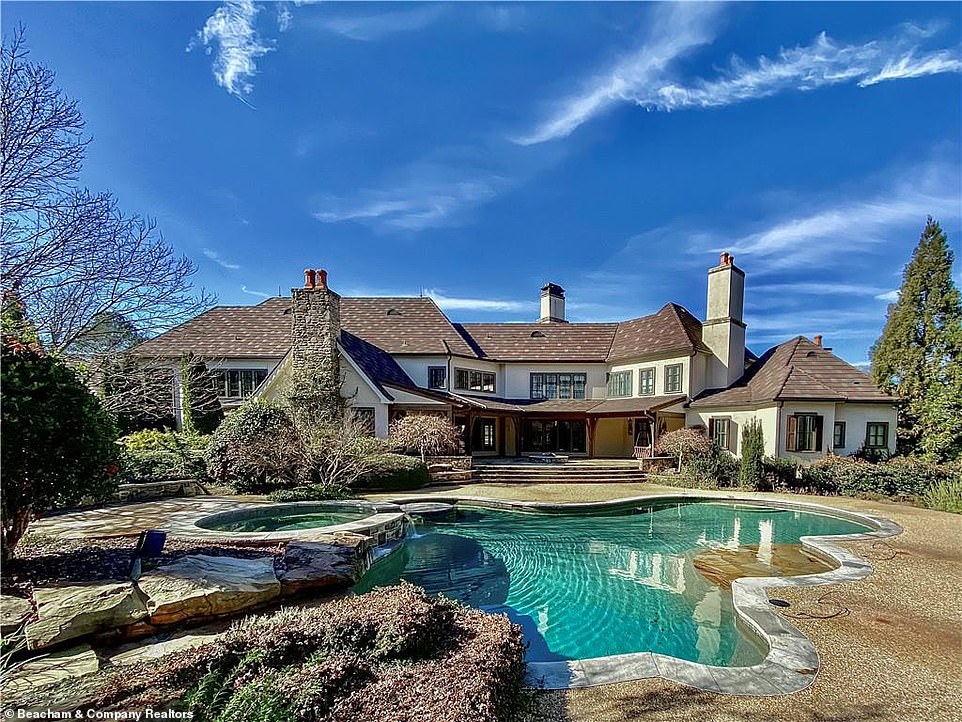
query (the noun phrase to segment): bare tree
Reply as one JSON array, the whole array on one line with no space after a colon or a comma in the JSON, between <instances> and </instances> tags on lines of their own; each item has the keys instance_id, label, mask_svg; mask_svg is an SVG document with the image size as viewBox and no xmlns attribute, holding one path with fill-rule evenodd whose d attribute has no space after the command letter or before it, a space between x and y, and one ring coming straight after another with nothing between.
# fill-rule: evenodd
<instances>
[{"instance_id":1,"label":"bare tree","mask_svg":"<svg viewBox=\"0 0 962 722\"><path fill-rule=\"evenodd\" d=\"M417 449L421 456L422 461L426 461L427 454L449 453L459 448L460 432L448 419L442 416L426 414L411 414L399 419L392 423L389 429L389 440L401 446Z\"/></svg>"},{"instance_id":2,"label":"bare tree","mask_svg":"<svg viewBox=\"0 0 962 722\"><path fill-rule=\"evenodd\" d=\"M152 219L123 213L111 192L93 192L77 184L89 139L84 135L85 123L76 103L55 86L55 74L44 66L29 61L22 26L3 44L0 61L0 242L2 246L2 291L18 293L48 352L71 354L77 345L99 341L99 353L91 357L101 359L121 349L114 346L125 338L113 333L94 338L105 317L123 318L139 335L148 336L186 320L210 305L213 299L205 293L195 294L190 280L197 270L189 259L179 256L165 240Z\"/></svg>"}]
</instances>

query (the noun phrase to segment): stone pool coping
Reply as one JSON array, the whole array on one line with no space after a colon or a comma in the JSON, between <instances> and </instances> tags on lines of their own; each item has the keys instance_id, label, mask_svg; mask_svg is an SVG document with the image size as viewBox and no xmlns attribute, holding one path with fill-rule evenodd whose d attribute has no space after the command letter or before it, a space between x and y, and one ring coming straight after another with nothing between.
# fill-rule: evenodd
<instances>
[{"instance_id":1,"label":"stone pool coping","mask_svg":"<svg viewBox=\"0 0 962 722\"><path fill-rule=\"evenodd\" d=\"M295 541L302 542L328 538L330 534L345 533L361 534L375 538L398 525L404 525L405 515L398 505L389 502L353 501L335 501L334 500L272 503L239 503L229 509L213 513L204 509L193 509L172 514L163 522L163 529L171 536L180 539L203 541L224 541L271 544ZM369 510L371 514L358 520L332 525L307 529L267 532L236 532L210 529L199 526L200 522L227 522L243 517L262 515L266 516L281 512L309 513L312 508L320 511L359 510Z\"/></svg>"},{"instance_id":2,"label":"stone pool coping","mask_svg":"<svg viewBox=\"0 0 962 722\"><path fill-rule=\"evenodd\" d=\"M528 685L543 689L570 689L659 677L702 690L729 695L772 696L796 693L813 684L820 668L820 659L814 644L798 629L775 611L766 592L767 588L816 586L852 582L872 574L871 564L837 544L882 539L900 534L903 527L883 517L814 503L692 493L648 495L593 502L563 503L520 501L456 495L409 496L392 499L397 505L431 500L463 506L537 512L588 511L651 502L662 504L674 501L704 500L810 512L845 519L871 527L873 531L844 535L800 537L801 548L840 566L824 572L790 577L743 577L732 582L733 607L740 620L769 646L763 662L749 667L726 667L703 664L651 652L642 652L587 659L528 663Z\"/></svg>"}]
</instances>

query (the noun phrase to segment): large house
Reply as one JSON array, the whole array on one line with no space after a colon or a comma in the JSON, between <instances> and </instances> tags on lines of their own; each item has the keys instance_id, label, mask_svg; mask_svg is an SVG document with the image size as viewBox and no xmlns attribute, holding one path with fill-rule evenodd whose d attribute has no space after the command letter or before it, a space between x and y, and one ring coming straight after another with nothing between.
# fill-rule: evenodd
<instances>
[{"instance_id":1,"label":"large house","mask_svg":"<svg viewBox=\"0 0 962 722\"><path fill-rule=\"evenodd\" d=\"M829 452L848 454L860 448L895 449L896 400L879 390L867 375L832 354L820 338L795 337L756 357L745 346L744 300L745 274L725 252L717 266L708 270L707 317L703 322L678 304L669 303L653 314L621 322L572 324L565 319L565 290L550 282L541 289L541 313L537 323L452 323L430 297L342 297L329 288L325 271L306 270L304 287L253 306L219 306L139 346L135 353L154 359L175 359L188 352L202 356L216 372L219 397L226 408L253 396L278 397L296 370L333 366L349 409L381 437L394 417L411 412L443 413L464 430L465 448L475 456L515 456L541 451L596 457L649 456L659 435L688 426L703 426L720 445L738 455L743 425L753 417L762 423L767 454L809 462ZM179 397L175 374L174 405Z\"/></svg>"}]
</instances>

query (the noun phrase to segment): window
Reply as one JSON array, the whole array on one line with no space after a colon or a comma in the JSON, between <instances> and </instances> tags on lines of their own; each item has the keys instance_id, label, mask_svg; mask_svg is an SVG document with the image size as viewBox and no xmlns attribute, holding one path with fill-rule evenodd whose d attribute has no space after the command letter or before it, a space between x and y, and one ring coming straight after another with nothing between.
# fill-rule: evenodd
<instances>
[{"instance_id":1,"label":"window","mask_svg":"<svg viewBox=\"0 0 962 722\"><path fill-rule=\"evenodd\" d=\"M586 373L530 373L530 399L585 399Z\"/></svg>"},{"instance_id":2,"label":"window","mask_svg":"<svg viewBox=\"0 0 962 722\"><path fill-rule=\"evenodd\" d=\"M865 445L867 448L880 449L888 449L888 434L889 424L886 422L868 422L866 425L866 434Z\"/></svg>"},{"instance_id":3,"label":"window","mask_svg":"<svg viewBox=\"0 0 962 722\"><path fill-rule=\"evenodd\" d=\"M608 387L608 397L626 397L632 395L632 370L622 371L609 374Z\"/></svg>"},{"instance_id":4,"label":"window","mask_svg":"<svg viewBox=\"0 0 962 722\"><path fill-rule=\"evenodd\" d=\"M495 419L483 418L476 420L472 436L472 446L475 451L494 451L496 448L496 442Z\"/></svg>"},{"instance_id":5,"label":"window","mask_svg":"<svg viewBox=\"0 0 962 722\"><path fill-rule=\"evenodd\" d=\"M731 450L734 446L733 429L733 425L730 418L724 417L718 418L709 418L709 432L712 439L721 449Z\"/></svg>"},{"instance_id":6,"label":"window","mask_svg":"<svg viewBox=\"0 0 962 722\"><path fill-rule=\"evenodd\" d=\"M833 448L845 448L846 423L843 421L837 421L834 423L833 438Z\"/></svg>"},{"instance_id":7,"label":"window","mask_svg":"<svg viewBox=\"0 0 962 722\"><path fill-rule=\"evenodd\" d=\"M655 391L655 368L646 368L639 371L640 395L654 395Z\"/></svg>"},{"instance_id":8,"label":"window","mask_svg":"<svg viewBox=\"0 0 962 722\"><path fill-rule=\"evenodd\" d=\"M455 388L459 390L466 390L484 392L495 392L495 373L491 372L465 369L455 369Z\"/></svg>"},{"instance_id":9,"label":"window","mask_svg":"<svg viewBox=\"0 0 962 722\"><path fill-rule=\"evenodd\" d=\"M354 419L366 435L371 437L375 436L375 412L374 408L368 407L355 407L350 410Z\"/></svg>"},{"instance_id":10,"label":"window","mask_svg":"<svg viewBox=\"0 0 962 722\"><path fill-rule=\"evenodd\" d=\"M254 391L267 377L268 373L266 369L217 369L212 371L213 387L219 398L241 399L249 397Z\"/></svg>"},{"instance_id":11,"label":"window","mask_svg":"<svg viewBox=\"0 0 962 722\"><path fill-rule=\"evenodd\" d=\"M822 427L823 417L815 414L797 414L788 417L787 424L786 447L788 451L811 452L822 450Z\"/></svg>"},{"instance_id":12,"label":"window","mask_svg":"<svg viewBox=\"0 0 962 722\"><path fill-rule=\"evenodd\" d=\"M683 364L676 364L665 367L665 393L682 393L682 374Z\"/></svg>"},{"instance_id":13,"label":"window","mask_svg":"<svg viewBox=\"0 0 962 722\"><path fill-rule=\"evenodd\" d=\"M447 389L447 380L446 376L447 370L445 366L430 366L428 369L428 388L433 389Z\"/></svg>"}]
</instances>

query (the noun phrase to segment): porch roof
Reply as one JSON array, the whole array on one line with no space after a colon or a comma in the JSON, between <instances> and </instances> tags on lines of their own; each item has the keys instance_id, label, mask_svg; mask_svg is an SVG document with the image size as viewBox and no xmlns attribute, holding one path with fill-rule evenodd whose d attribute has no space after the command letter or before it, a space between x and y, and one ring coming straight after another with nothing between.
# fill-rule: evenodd
<instances>
[{"instance_id":1,"label":"porch roof","mask_svg":"<svg viewBox=\"0 0 962 722\"><path fill-rule=\"evenodd\" d=\"M463 395L452 395L454 399L462 400L465 405L481 411L527 415L577 415L601 417L606 416L628 416L655 411L684 401L687 397L682 394L666 396L636 397L613 399L574 400L558 399L538 400L522 399L486 398Z\"/></svg>"}]
</instances>

